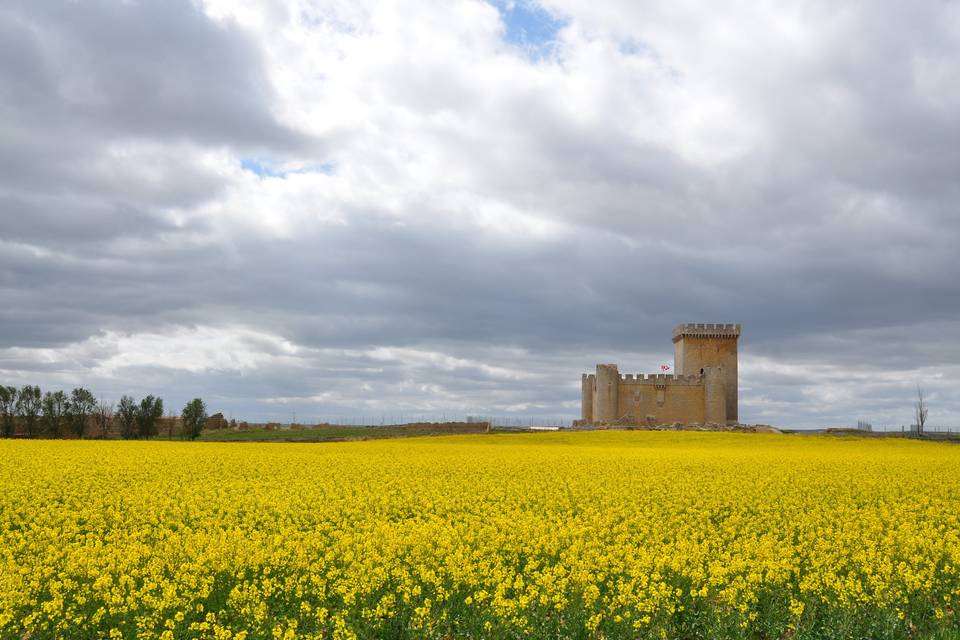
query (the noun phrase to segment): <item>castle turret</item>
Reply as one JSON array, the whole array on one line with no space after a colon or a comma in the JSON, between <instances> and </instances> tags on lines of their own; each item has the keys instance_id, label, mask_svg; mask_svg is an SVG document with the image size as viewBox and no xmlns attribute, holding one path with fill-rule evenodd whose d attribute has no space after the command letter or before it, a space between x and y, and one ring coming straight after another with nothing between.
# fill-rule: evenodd
<instances>
[{"instance_id":1,"label":"castle turret","mask_svg":"<svg viewBox=\"0 0 960 640\"><path fill-rule=\"evenodd\" d=\"M596 368L595 385L595 391L592 404L593 422L600 424L611 424L617 420L618 401L620 377L617 364L598 364Z\"/></svg>"},{"instance_id":2,"label":"castle turret","mask_svg":"<svg viewBox=\"0 0 960 640\"><path fill-rule=\"evenodd\" d=\"M739 324L680 324L673 330L673 340L675 347L675 372L684 375L693 375L706 374L706 368L721 368L724 377L723 384L725 396L725 419L716 422L738 423L738 391L737 346L741 328Z\"/></svg>"},{"instance_id":3,"label":"castle turret","mask_svg":"<svg viewBox=\"0 0 960 640\"><path fill-rule=\"evenodd\" d=\"M581 418L584 424L592 424L593 420L593 402L595 390L595 375L583 373L582 376L581 391L582 413Z\"/></svg>"}]
</instances>

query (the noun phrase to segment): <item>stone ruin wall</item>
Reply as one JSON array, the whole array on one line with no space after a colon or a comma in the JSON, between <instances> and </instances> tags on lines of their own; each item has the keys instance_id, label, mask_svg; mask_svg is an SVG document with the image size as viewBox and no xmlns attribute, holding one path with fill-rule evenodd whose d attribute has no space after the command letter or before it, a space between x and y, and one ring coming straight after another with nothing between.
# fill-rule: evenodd
<instances>
[{"instance_id":1,"label":"stone ruin wall","mask_svg":"<svg viewBox=\"0 0 960 640\"><path fill-rule=\"evenodd\" d=\"M84 439L119 439L121 435L121 420L115 416L108 418L106 432L103 431L94 416L88 416ZM157 436L178 437L183 433L183 422L180 416L164 416L156 420ZM227 428L229 424L221 412L209 416L204 428L206 430ZM14 420L14 437L23 438L28 437L24 420L17 416ZM76 437L71 431L67 419L62 419L59 439L72 439ZM52 437L44 431L45 426L42 417L38 416L36 422L37 438Z\"/></svg>"},{"instance_id":2,"label":"stone ruin wall","mask_svg":"<svg viewBox=\"0 0 960 640\"><path fill-rule=\"evenodd\" d=\"M86 423L85 439L98 439L102 438L117 439L121 437L121 420L117 417L108 418L106 432L104 432L93 416L89 416ZM156 424L159 437L169 435L178 436L182 433L183 427L182 419L178 417L169 417L165 416L157 419ZM28 437L25 420L19 416L14 419L14 437L21 438ZM35 424L36 438L49 438L54 436L46 432L44 420L41 416L37 416ZM69 423L65 417L60 424L60 434L56 439L73 439L77 437L72 433Z\"/></svg>"}]
</instances>

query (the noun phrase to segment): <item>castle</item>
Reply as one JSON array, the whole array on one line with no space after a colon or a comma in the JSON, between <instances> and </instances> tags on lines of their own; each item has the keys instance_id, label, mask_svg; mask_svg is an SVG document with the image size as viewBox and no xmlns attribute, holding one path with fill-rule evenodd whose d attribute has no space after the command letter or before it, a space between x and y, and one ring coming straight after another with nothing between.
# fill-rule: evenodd
<instances>
[{"instance_id":1,"label":"castle","mask_svg":"<svg viewBox=\"0 0 960 640\"><path fill-rule=\"evenodd\" d=\"M680 324L673 329L675 356L674 370L677 374L621 375L616 364L597 364L595 374L582 374L582 419L576 424L593 425L653 426L677 423L690 424L736 424L738 420L738 393L737 348L740 324Z\"/></svg>"}]
</instances>

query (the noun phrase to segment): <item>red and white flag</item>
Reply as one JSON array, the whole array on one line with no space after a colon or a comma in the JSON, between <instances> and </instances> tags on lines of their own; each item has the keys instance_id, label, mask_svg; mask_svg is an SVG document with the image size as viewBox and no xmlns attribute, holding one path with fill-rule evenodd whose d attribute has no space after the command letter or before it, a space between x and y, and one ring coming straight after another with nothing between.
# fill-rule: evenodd
<instances>
[{"instance_id":1,"label":"red and white flag","mask_svg":"<svg viewBox=\"0 0 960 640\"><path fill-rule=\"evenodd\" d=\"M670 365L665 364L661 364L660 369L664 372L668 371L671 369Z\"/></svg>"}]
</instances>

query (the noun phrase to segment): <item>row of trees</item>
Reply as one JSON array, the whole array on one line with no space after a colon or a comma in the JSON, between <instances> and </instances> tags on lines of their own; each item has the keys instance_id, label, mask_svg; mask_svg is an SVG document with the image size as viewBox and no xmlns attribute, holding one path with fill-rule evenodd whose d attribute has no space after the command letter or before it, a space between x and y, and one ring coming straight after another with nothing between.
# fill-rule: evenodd
<instances>
[{"instance_id":1,"label":"row of trees","mask_svg":"<svg viewBox=\"0 0 960 640\"><path fill-rule=\"evenodd\" d=\"M31 438L36 436L59 437L67 433L83 439L92 422L100 436L106 436L113 421L118 421L120 436L125 439L146 438L158 435L158 421L163 415L163 400L150 394L137 403L132 397L124 395L114 411L115 406L102 400L98 401L90 391L81 387L75 388L69 395L60 390L43 394L38 386L26 385L20 389L10 386L0 385L0 435L7 438L15 436L17 421L21 424L26 435ZM198 398L187 403L182 412L183 429L181 435L193 439L199 435L207 420L206 407L202 400Z\"/></svg>"},{"instance_id":2,"label":"row of trees","mask_svg":"<svg viewBox=\"0 0 960 640\"><path fill-rule=\"evenodd\" d=\"M14 387L0 385L0 431L4 437L13 437L15 429L15 419L20 418L28 436L33 437L42 433L56 438L68 431L79 437L84 437L91 417L105 428L109 420L108 409L103 403L99 403L88 389L76 388L68 395L63 391L48 392L43 394L38 386L27 385L18 390Z\"/></svg>"}]
</instances>

